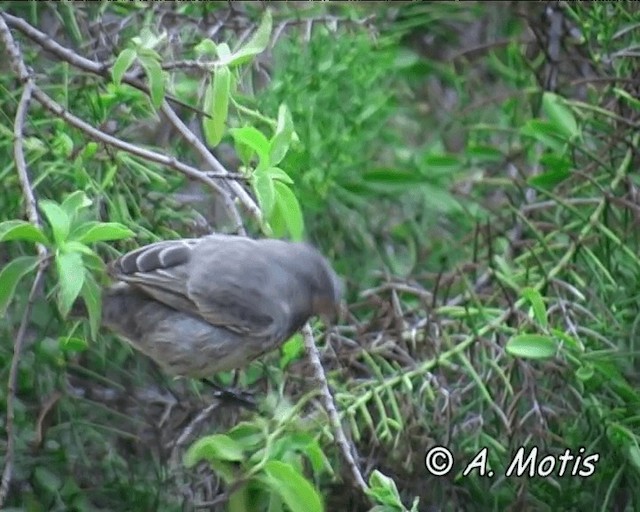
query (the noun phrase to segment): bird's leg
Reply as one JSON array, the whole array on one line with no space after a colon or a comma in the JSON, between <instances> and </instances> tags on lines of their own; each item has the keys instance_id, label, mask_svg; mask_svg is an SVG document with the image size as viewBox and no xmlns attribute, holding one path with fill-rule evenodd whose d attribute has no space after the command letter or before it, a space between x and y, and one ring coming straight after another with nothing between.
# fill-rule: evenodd
<instances>
[{"instance_id":1,"label":"bird's leg","mask_svg":"<svg viewBox=\"0 0 640 512\"><path fill-rule=\"evenodd\" d=\"M218 385L210 379L202 379L203 383L214 389L214 396L220 400L227 403L241 406L251 410L256 410L257 405L251 393L232 389L225 389Z\"/></svg>"}]
</instances>

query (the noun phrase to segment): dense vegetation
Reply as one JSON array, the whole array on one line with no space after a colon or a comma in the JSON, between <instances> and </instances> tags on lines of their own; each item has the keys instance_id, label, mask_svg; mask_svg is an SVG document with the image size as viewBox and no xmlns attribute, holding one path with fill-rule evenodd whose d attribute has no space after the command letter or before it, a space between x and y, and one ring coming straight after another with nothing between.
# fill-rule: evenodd
<instances>
[{"instance_id":1,"label":"dense vegetation","mask_svg":"<svg viewBox=\"0 0 640 512\"><path fill-rule=\"evenodd\" d=\"M0 384L0 507L4 510L378 510L608 510L640 510L640 404L637 335L640 317L639 72L640 10L636 3L222 3L5 3L0 4L0 137ZM301 336L239 372L238 385L260 401L256 411L216 400L202 383L162 376L150 361L96 326L100 287L107 282L103 264L121 252L160 239L202 235L214 231L309 240L322 249L345 280L349 313L332 329L313 323L314 336L355 465L350 465L323 403ZM433 447L447 447L456 464L441 477L424 467ZM537 447L540 476L504 475L514 457L527 458ZM68 314L78 296L87 304L90 322ZM463 470L472 459L493 470L493 477ZM216 375L219 384L230 385L234 375Z\"/></svg>"}]
</instances>

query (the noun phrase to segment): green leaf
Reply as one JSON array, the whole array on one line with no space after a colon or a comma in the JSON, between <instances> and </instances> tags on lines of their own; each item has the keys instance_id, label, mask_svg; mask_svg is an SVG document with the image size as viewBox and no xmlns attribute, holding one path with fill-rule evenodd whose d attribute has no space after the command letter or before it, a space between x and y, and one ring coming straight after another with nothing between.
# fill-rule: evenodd
<instances>
[{"instance_id":1,"label":"green leaf","mask_svg":"<svg viewBox=\"0 0 640 512\"><path fill-rule=\"evenodd\" d=\"M266 172L272 179L277 180L289 185L293 184L294 182L286 172L280 168L276 167L269 167Z\"/></svg>"},{"instance_id":2,"label":"green leaf","mask_svg":"<svg viewBox=\"0 0 640 512\"><path fill-rule=\"evenodd\" d=\"M270 165L274 166L279 164L286 154L292 141L293 128L293 121L289 110L284 104L279 107L277 124L275 133L270 142L270 153L269 157Z\"/></svg>"},{"instance_id":3,"label":"green leaf","mask_svg":"<svg viewBox=\"0 0 640 512\"><path fill-rule=\"evenodd\" d=\"M556 126L550 122L537 119L531 119L519 130L522 135L531 137L537 140L545 146L558 153L559 154L563 154L565 150L565 146L563 134L559 132Z\"/></svg>"},{"instance_id":4,"label":"green leaf","mask_svg":"<svg viewBox=\"0 0 640 512\"><path fill-rule=\"evenodd\" d=\"M203 437L190 446L184 457L184 465L189 468L192 467L202 460L210 462L219 461L228 461L239 462L245 459L242 446L230 437L223 434L215 434Z\"/></svg>"},{"instance_id":5,"label":"green leaf","mask_svg":"<svg viewBox=\"0 0 640 512\"><path fill-rule=\"evenodd\" d=\"M56 258L56 263L59 277L58 284L59 288L58 299L58 303L60 311L63 317L67 316L74 302L77 298L83 286L85 275L85 271L81 255L77 252L59 252Z\"/></svg>"},{"instance_id":6,"label":"green leaf","mask_svg":"<svg viewBox=\"0 0 640 512\"><path fill-rule=\"evenodd\" d=\"M26 221L20 220L11 220L0 223L0 241L6 241L19 240L31 242L38 242L47 245L50 243L45 234L38 228Z\"/></svg>"},{"instance_id":7,"label":"green leaf","mask_svg":"<svg viewBox=\"0 0 640 512\"><path fill-rule=\"evenodd\" d=\"M60 131L55 137L52 144L52 147L56 155L64 157L65 159L69 158L72 154L74 149L73 141L69 135Z\"/></svg>"},{"instance_id":8,"label":"green leaf","mask_svg":"<svg viewBox=\"0 0 640 512\"><path fill-rule=\"evenodd\" d=\"M618 88L613 89L615 95L626 100L629 104L631 106L640 111L640 100L630 94L626 91Z\"/></svg>"},{"instance_id":9,"label":"green leaf","mask_svg":"<svg viewBox=\"0 0 640 512\"><path fill-rule=\"evenodd\" d=\"M102 259L94 252L90 250L89 252L86 251L82 253L83 257L83 261L86 268L92 272L95 272L102 275L105 271L106 266Z\"/></svg>"},{"instance_id":10,"label":"green leaf","mask_svg":"<svg viewBox=\"0 0 640 512\"><path fill-rule=\"evenodd\" d=\"M418 173L414 172L391 168L378 168L363 173L362 179L368 189L382 193L392 194L403 191L414 189L425 184L426 181L424 177Z\"/></svg>"},{"instance_id":11,"label":"green leaf","mask_svg":"<svg viewBox=\"0 0 640 512\"><path fill-rule=\"evenodd\" d=\"M80 294L83 300L88 312L91 337L94 341L96 339L99 330L102 310L102 301L101 288L94 278L91 274L86 274Z\"/></svg>"},{"instance_id":12,"label":"green leaf","mask_svg":"<svg viewBox=\"0 0 640 512\"><path fill-rule=\"evenodd\" d=\"M62 486L62 481L58 475L52 471L43 466L39 466L34 469L33 477L35 484L42 489L47 491L48 494L53 495L57 495Z\"/></svg>"},{"instance_id":13,"label":"green leaf","mask_svg":"<svg viewBox=\"0 0 640 512\"><path fill-rule=\"evenodd\" d=\"M220 142L223 136L228 115L228 111L230 95L231 72L225 65L216 70L213 81L207 88L204 101L204 111L212 117L203 117L203 128L206 139L209 145L213 147L217 146Z\"/></svg>"},{"instance_id":14,"label":"green leaf","mask_svg":"<svg viewBox=\"0 0 640 512\"><path fill-rule=\"evenodd\" d=\"M274 182L275 200L275 206L269 221L273 224L273 230L277 232L276 236L283 236L286 230L294 241L302 241L304 230L304 220L301 208L297 198L290 187L281 181L277 180Z\"/></svg>"},{"instance_id":15,"label":"green leaf","mask_svg":"<svg viewBox=\"0 0 640 512\"><path fill-rule=\"evenodd\" d=\"M269 157L270 143L263 133L251 126L246 126L246 127L231 129L230 132L236 144L240 143L252 149L258 156L260 162L263 167L267 166L269 162Z\"/></svg>"},{"instance_id":16,"label":"green leaf","mask_svg":"<svg viewBox=\"0 0 640 512\"><path fill-rule=\"evenodd\" d=\"M581 366L575 371L576 378L583 382L590 380L594 376L595 372L593 366L589 364Z\"/></svg>"},{"instance_id":17,"label":"green leaf","mask_svg":"<svg viewBox=\"0 0 640 512\"><path fill-rule=\"evenodd\" d=\"M241 422L229 430L227 434L230 437L241 446L244 451L255 452L260 447L264 440L264 433L263 426L255 422Z\"/></svg>"},{"instance_id":18,"label":"green leaf","mask_svg":"<svg viewBox=\"0 0 640 512\"><path fill-rule=\"evenodd\" d=\"M566 104L565 100L559 96L550 92L544 92L542 100L542 106L543 110L557 130L564 135L567 140L580 139L581 135L576 119L572 111Z\"/></svg>"},{"instance_id":19,"label":"green leaf","mask_svg":"<svg viewBox=\"0 0 640 512\"><path fill-rule=\"evenodd\" d=\"M548 322L547 313L543 298L539 292L533 288L528 287L522 290L522 296L531 304L536 321L545 329L548 327Z\"/></svg>"},{"instance_id":20,"label":"green leaf","mask_svg":"<svg viewBox=\"0 0 640 512\"><path fill-rule=\"evenodd\" d=\"M280 461L274 460L270 460L265 465L263 469L264 477L259 477L263 482L270 487L271 491L279 495L287 506L292 512L322 512L324 507L320 496L314 487L297 471L291 466Z\"/></svg>"},{"instance_id":21,"label":"green leaf","mask_svg":"<svg viewBox=\"0 0 640 512\"><path fill-rule=\"evenodd\" d=\"M557 343L552 337L538 334L523 334L514 336L507 342L506 350L511 356L529 359L548 359L554 357L557 351L558 347Z\"/></svg>"},{"instance_id":22,"label":"green leaf","mask_svg":"<svg viewBox=\"0 0 640 512\"><path fill-rule=\"evenodd\" d=\"M135 50L129 48L122 51L118 56L112 68L111 72L113 81L116 85L120 85L123 77L126 72L132 65L137 55Z\"/></svg>"},{"instance_id":23,"label":"green leaf","mask_svg":"<svg viewBox=\"0 0 640 512\"><path fill-rule=\"evenodd\" d=\"M93 158L97 151L99 147L97 143L92 141L87 143L83 151L82 152L82 157L86 160Z\"/></svg>"},{"instance_id":24,"label":"green leaf","mask_svg":"<svg viewBox=\"0 0 640 512\"><path fill-rule=\"evenodd\" d=\"M367 493L378 503L403 510L404 509L396 484L393 480L377 470L374 470L369 479L369 488Z\"/></svg>"},{"instance_id":25,"label":"green leaf","mask_svg":"<svg viewBox=\"0 0 640 512\"><path fill-rule=\"evenodd\" d=\"M8 262L0 272L0 317L4 315L9 304L13 298L17 284L24 276L35 269L38 264L38 258L34 256L20 256Z\"/></svg>"},{"instance_id":26,"label":"green leaf","mask_svg":"<svg viewBox=\"0 0 640 512\"><path fill-rule=\"evenodd\" d=\"M88 348L88 344L86 339L78 337L69 336L59 338L59 346L61 351L68 352L83 352Z\"/></svg>"},{"instance_id":27,"label":"green leaf","mask_svg":"<svg viewBox=\"0 0 640 512\"><path fill-rule=\"evenodd\" d=\"M89 228L81 230L84 231L74 240L80 243L87 244L99 241L118 240L128 238L134 235L135 233L125 226L119 223L113 222L107 222L105 223L92 221L92 222L86 224Z\"/></svg>"},{"instance_id":28,"label":"green leaf","mask_svg":"<svg viewBox=\"0 0 640 512\"><path fill-rule=\"evenodd\" d=\"M429 175L447 175L460 169L463 164L462 160L457 156L444 153L433 153L429 152L424 155L421 162L423 167L428 171Z\"/></svg>"},{"instance_id":29,"label":"green leaf","mask_svg":"<svg viewBox=\"0 0 640 512\"><path fill-rule=\"evenodd\" d=\"M263 52L268 45L272 30L272 16L270 10L267 9L263 18L257 30L248 42L240 49L226 59L222 59L222 63L231 66L237 66L251 60L254 56Z\"/></svg>"},{"instance_id":30,"label":"green leaf","mask_svg":"<svg viewBox=\"0 0 640 512\"><path fill-rule=\"evenodd\" d=\"M197 56L202 56L214 57L218 54L216 50L217 46L213 40L207 38L203 40L195 46L194 50Z\"/></svg>"},{"instance_id":31,"label":"green leaf","mask_svg":"<svg viewBox=\"0 0 640 512\"><path fill-rule=\"evenodd\" d=\"M296 333L287 341L283 344L281 349L280 366L283 369L287 367L290 362L297 360L304 354L304 344L302 336L300 333Z\"/></svg>"},{"instance_id":32,"label":"green leaf","mask_svg":"<svg viewBox=\"0 0 640 512\"><path fill-rule=\"evenodd\" d=\"M61 208L66 212L70 219L74 218L77 215L78 211L86 207L90 206L92 202L86 195L83 191L79 190L68 195L61 204Z\"/></svg>"},{"instance_id":33,"label":"green leaf","mask_svg":"<svg viewBox=\"0 0 640 512\"><path fill-rule=\"evenodd\" d=\"M46 217L52 229L56 244L61 245L66 239L69 233L70 225L70 219L67 213L56 203L50 200L42 200L38 203L40 208Z\"/></svg>"},{"instance_id":34,"label":"green leaf","mask_svg":"<svg viewBox=\"0 0 640 512\"><path fill-rule=\"evenodd\" d=\"M568 170L550 170L531 177L527 180L528 185L547 190L551 190L572 175Z\"/></svg>"},{"instance_id":35,"label":"green leaf","mask_svg":"<svg viewBox=\"0 0 640 512\"><path fill-rule=\"evenodd\" d=\"M500 162L504 160L505 156L502 151L491 146L469 144L466 150L466 156L478 162Z\"/></svg>"},{"instance_id":36,"label":"green leaf","mask_svg":"<svg viewBox=\"0 0 640 512\"><path fill-rule=\"evenodd\" d=\"M219 59L223 62L227 60L231 55L231 50L228 44L223 42L216 47L216 54Z\"/></svg>"},{"instance_id":37,"label":"green leaf","mask_svg":"<svg viewBox=\"0 0 640 512\"><path fill-rule=\"evenodd\" d=\"M275 203L275 192L274 181L266 172L262 171L263 172L255 172L251 180L252 185L260 206L265 218L269 219Z\"/></svg>"},{"instance_id":38,"label":"green leaf","mask_svg":"<svg viewBox=\"0 0 640 512\"><path fill-rule=\"evenodd\" d=\"M145 56L144 57L140 56L140 61L146 72L149 83L150 94L153 106L157 109L160 107L164 98L164 73L159 62L153 58Z\"/></svg>"}]
</instances>

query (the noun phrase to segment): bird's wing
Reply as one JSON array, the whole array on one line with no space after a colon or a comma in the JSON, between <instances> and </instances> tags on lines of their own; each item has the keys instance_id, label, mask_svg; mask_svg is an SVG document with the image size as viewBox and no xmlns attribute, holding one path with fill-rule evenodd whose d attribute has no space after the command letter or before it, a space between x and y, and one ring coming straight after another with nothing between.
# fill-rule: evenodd
<instances>
[{"instance_id":1,"label":"bird's wing","mask_svg":"<svg viewBox=\"0 0 640 512\"><path fill-rule=\"evenodd\" d=\"M258 241L242 237L229 236L224 239L207 237L194 251L186 292L197 308L199 315L208 322L249 336L278 338L289 327L291 306L287 290L283 286L290 278L283 269L283 261L276 261L263 251ZM286 261L286 253L280 257Z\"/></svg>"},{"instance_id":2,"label":"bird's wing","mask_svg":"<svg viewBox=\"0 0 640 512\"><path fill-rule=\"evenodd\" d=\"M295 288L294 277L287 274L286 268L287 252L279 254L275 257L263 251L259 242L248 238L228 235L211 235L203 238L156 242L125 254L110 265L110 272L113 277L134 286L149 296L175 309L197 316L212 325L223 327L251 337L279 338L289 332L291 321L291 297L286 293L290 284Z\"/></svg>"},{"instance_id":3,"label":"bird's wing","mask_svg":"<svg viewBox=\"0 0 640 512\"><path fill-rule=\"evenodd\" d=\"M114 278L132 285L157 300L175 309L191 313L196 307L188 296L186 289L189 275L189 266L194 248L198 245L199 239L180 239L182 240L164 241L150 244L125 254L113 262L109 268L109 272Z\"/></svg>"}]
</instances>

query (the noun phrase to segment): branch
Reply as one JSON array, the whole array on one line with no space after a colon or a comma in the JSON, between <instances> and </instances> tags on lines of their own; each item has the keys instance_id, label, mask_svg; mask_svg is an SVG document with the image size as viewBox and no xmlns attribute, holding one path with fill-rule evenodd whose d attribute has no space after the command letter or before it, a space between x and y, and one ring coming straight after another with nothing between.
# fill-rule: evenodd
<instances>
[{"instance_id":1,"label":"branch","mask_svg":"<svg viewBox=\"0 0 640 512\"><path fill-rule=\"evenodd\" d=\"M30 39L46 50L63 60L79 68L91 73L101 76L110 80L111 76L110 71L112 64L92 61L61 45L44 33L32 26L22 19L7 13L0 13L5 20L7 25L18 30ZM150 91L149 87L142 81L138 78L134 72L128 72L123 77L121 81L149 95ZM199 114L209 117L207 114L198 109L171 96L166 96L169 100Z\"/></svg>"},{"instance_id":2,"label":"branch","mask_svg":"<svg viewBox=\"0 0 640 512\"><path fill-rule=\"evenodd\" d=\"M67 112L39 89L35 89L34 97L46 107L46 108L95 139L146 159L171 167L188 176L205 183L221 196L236 225L236 230L243 233L241 218L228 191L235 195L248 213L262 224L262 215L259 207L243 187L237 183L229 183L226 188L218 185L210 178L217 178L230 180L247 179L244 175L228 171L184 123L177 115L167 101L163 101L161 109L175 128L179 131L201 156L214 172L204 172L180 162L176 159L128 143L99 130ZM98 63L83 57L59 44L21 19L6 13L2 13L8 24L19 30L35 42L61 59L78 68L110 79L110 65L106 63ZM149 93L149 89L130 72L123 77L122 82ZM18 75L23 82L30 75L25 68Z\"/></svg>"},{"instance_id":3,"label":"branch","mask_svg":"<svg viewBox=\"0 0 640 512\"><path fill-rule=\"evenodd\" d=\"M321 400L329 418L330 426L336 443L348 467L354 482L361 491L364 496L368 496L368 487L351 452L355 452L355 447L351 446L342 428L339 416L332 396L330 391L311 329L308 323L303 327L302 332L308 360L311 364L313 376L319 385L319 389Z\"/></svg>"},{"instance_id":4,"label":"branch","mask_svg":"<svg viewBox=\"0 0 640 512\"><path fill-rule=\"evenodd\" d=\"M24 342L28 322L35 298L41 287L44 275L49 263L48 252L45 246L38 243L36 247L39 255L39 267L33 282L14 343L14 349L7 384L6 415L6 428L7 442L4 466L0 483L0 510L8 495L13 472L15 449L15 408L16 390L20 359ZM24 198L28 218L33 225L40 229L41 225L34 192L29 180L26 163L24 156L23 138L24 122L29 103L35 86L32 81L28 79L25 84L17 110L14 125L14 155L16 167ZM24 76L28 74L18 48L15 43L7 26L0 16L0 40L7 51L13 68L19 75Z\"/></svg>"}]
</instances>

